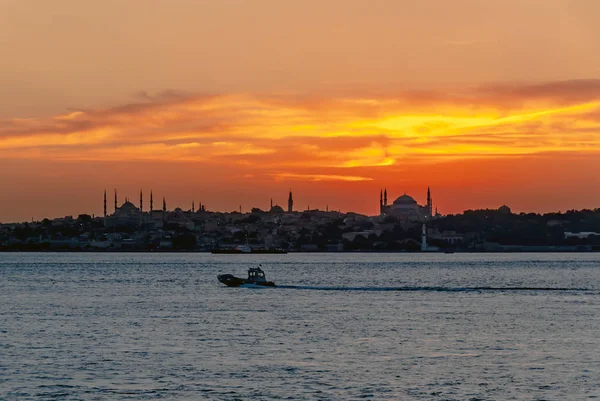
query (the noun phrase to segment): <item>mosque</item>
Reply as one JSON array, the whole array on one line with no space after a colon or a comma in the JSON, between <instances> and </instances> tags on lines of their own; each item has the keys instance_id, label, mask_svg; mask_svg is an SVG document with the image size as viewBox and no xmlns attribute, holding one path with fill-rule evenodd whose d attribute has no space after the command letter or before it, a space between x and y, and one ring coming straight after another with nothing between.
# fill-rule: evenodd
<instances>
[{"instance_id":1,"label":"mosque","mask_svg":"<svg viewBox=\"0 0 600 401\"><path fill-rule=\"evenodd\" d=\"M161 227L167 218L174 221L184 219L186 215L192 216L196 213L202 213L206 211L205 206L201 202L196 211L195 202L192 202L192 207L190 211L184 211L178 208L171 212L167 211L166 199L163 196L162 203L162 209L154 209L153 194L151 190L150 195L149 210L144 210L143 195L140 190L139 208L127 198L121 206L118 206L117 190L114 191L114 212L109 215L107 208L107 194L104 190L104 223L105 227L121 227L138 228L142 226L148 226Z\"/></svg>"},{"instance_id":2,"label":"mosque","mask_svg":"<svg viewBox=\"0 0 600 401\"><path fill-rule=\"evenodd\" d=\"M172 211L167 211L166 199L163 196L162 203L162 209L153 209L153 192L151 190L150 195L149 210L144 210L143 194L140 190L139 207L126 198L124 203L120 206L118 206L117 190L114 191L114 212L109 215L107 207L107 193L105 189L103 202L104 214L104 226L114 228L118 227L139 228L143 226L161 228L165 222L185 223L190 221L195 216L200 216L206 212L206 207L201 202L195 209L195 202L192 202L191 209L186 211L178 207ZM275 214L285 213L284 209L278 205L274 205L271 198L271 204L270 213ZM293 213L293 208L294 202L291 190L290 189L288 200L287 213Z\"/></svg>"},{"instance_id":3,"label":"mosque","mask_svg":"<svg viewBox=\"0 0 600 401\"><path fill-rule=\"evenodd\" d=\"M281 214L285 213L284 209L281 206L277 205L273 205L273 201L271 197L271 200L269 212L269 213L274 214ZM288 200L288 205L287 212L289 213L293 213L293 203L294 203L292 195L292 191L290 189Z\"/></svg>"},{"instance_id":4,"label":"mosque","mask_svg":"<svg viewBox=\"0 0 600 401\"><path fill-rule=\"evenodd\" d=\"M433 216L433 209L430 189L428 186L427 193L427 201L426 205L419 205L415 199L405 193L397 198L392 204L388 205L387 192L387 188L380 192L380 216L393 216L403 221L416 222L423 222L432 218Z\"/></svg>"},{"instance_id":5,"label":"mosque","mask_svg":"<svg viewBox=\"0 0 600 401\"><path fill-rule=\"evenodd\" d=\"M107 200L106 191L104 191L104 221L105 227L129 227L136 228L142 225L143 221L143 201L141 192L140 194L140 208L137 207L126 198L124 203L119 208L117 197L117 192L115 189L114 198L114 214L108 215L107 211ZM151 196L151 205L152 203L152 194Z\"/></svg>"},{"instance_id":6,"label":"mosque","mask_svg":"<svg viewBox=\"0 0 600 401\"><path fill-rule=\"evenodd\" d=\"M142 192L140 190L139 208L127 198L119 208L116 189L114 195L114 212L109 215L107 209L107 194L104 190L104 221L105 227L124 227L137 228L150 225L161 228L165 221L180 221L187 220L196 214L206 212L205 206L200 203L196 211L194 201L191 210L185 211L178 208L171 212L167 212L166 200L163 196L162 209L153 209L153 195L150 191L150 210L144 211ZM405 193L394 200L392 204L388 204L387 188L380 192L380 216L392 216L406 222L424 222L434 217L430 187L427 191L427 205L419 205L413 197ZM284 209L278 205L273 205L272 200L270 211L273 215L285 213ZM287 213L293 213L294 201L290 190L288 200Z\"/></svg>"}]
</instances>

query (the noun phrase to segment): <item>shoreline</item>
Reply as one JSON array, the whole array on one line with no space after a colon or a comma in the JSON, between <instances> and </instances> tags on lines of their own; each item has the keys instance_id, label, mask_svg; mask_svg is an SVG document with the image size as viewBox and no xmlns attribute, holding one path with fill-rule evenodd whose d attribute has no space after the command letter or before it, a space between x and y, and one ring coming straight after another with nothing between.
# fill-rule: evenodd
<instances>
[{"instance_id":1,"label":"shoreline","mask_svg":"<svg viewBox=\"0 0 600 401\"><path fill-rule=\"evenodd\" d=\"M112 250L105 250L95 249L85 250L81 249L61 250L20 249L19 249L0 249L0 253L150 253L197 253L217 255L233 255L237 256L246 255L275 255L298 254L336 254L351 253L374 254L475 254L528 253L599 253L600 249L577 249L567 250L545 249L498 250L455 250L451 252L439 251L405 251L383 250L361 250L349 251L345 250L339 251L295 251L291 250L284 253L212 253L211 251L199 250L139 250L134 249Z\"/></svg>"}]
</instances>

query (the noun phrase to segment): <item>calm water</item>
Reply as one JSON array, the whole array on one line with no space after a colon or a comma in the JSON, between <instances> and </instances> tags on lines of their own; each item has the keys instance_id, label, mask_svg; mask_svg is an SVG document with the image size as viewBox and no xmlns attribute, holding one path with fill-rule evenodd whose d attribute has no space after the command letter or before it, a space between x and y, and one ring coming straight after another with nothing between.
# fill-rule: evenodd
<instances>
[{"instance_id":1,"label":"calm water","mask_svg":"<svg viewBox=\"0 0 600 401\"><path fill-rule=\"evenodd\" d=\"M333 254L239 255L178 254L0 254L0 399L107 399L324 400L379 399L398 400L575 400L600 398L600 254ZM229 272L243 277L247 268L262 263L268 278L284 288L226 288L216 281L216 274Z\"/></svg>"}]
</instances>

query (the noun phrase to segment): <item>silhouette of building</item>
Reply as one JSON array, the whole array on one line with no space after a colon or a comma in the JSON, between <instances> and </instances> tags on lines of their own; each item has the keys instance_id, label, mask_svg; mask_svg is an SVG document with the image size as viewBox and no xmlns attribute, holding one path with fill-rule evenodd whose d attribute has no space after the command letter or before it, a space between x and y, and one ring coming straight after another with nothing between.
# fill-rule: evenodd
<instances>
[{"instance_id":1,"label":"silhouette of building","mask_svg":"<svg viewBox=\"0 0 600 401\"><path fill-rule=\"evenodd\" d=\"M402 220L409 221L424 221L432 218L433 214L433 208L430 188L428 186L427 195L427 201L426 205L419 205L415 199L409 195L405 193L397 198L391 205L388 205L387 198L387 188L380 192L380 216L393 216Z\"/></svg>"},{"instance_id":2,"label":"silhouette of building","mask_svg":"<svg viewBox=\"0 0 600 401\"><path fill-rule=\"evenodd\" d=\"M116 207L115 211L112 215L105 217L105 227L128 227L135 228L140 227L143 222L143 214L140 208L136 207L134 204L126 200L120 207Z\"/></svg>"},{"instance_id":3,"label":"silhouette of building","mask_svg":"<svg viewBox=\"0 0 600 401\"><path fill-rule=\"evenodd\" d=\"M293 199L291 189L289 193L288 204L288 213L292 213L293 211Z\"/></svg>"},{"instance_id":4,"label":"silhouette of building","mask_svg":"<svg viewBox=\"0 0 600 401\"><path fill-rule=\"evenodd\" d=\"M116 227L137 228L152 220L153 210L152 211L153 201L153 196L151 191L150 202L150 210L145 213L143 209L143 191L140 190L139 207L136 207L127 197L124 202L119 208L118 203L117 189L114 190L114 213L110 215L107 214L106 201L106 190L104 193L104 223L105 227L109 227L116 228Z\"/></svg>"},{"instance_id":5,"label":"silhouette of building","mask_svg":"<svg viewBox=\"0 0 600 401\"><path fill-rule=\"evenodd\" d=\"M504 214L512 214L511 208L506 205L503 205L498 208L498 211Z\"/></svg>"},{"instance_id":6,"label":"silhouette of building","mask_svg":"<svg viewBox=\"0 0 600 401\"><path fill-rule=\"evenodd\" d=\"M269 213L274 214L281 214L285 212L283 208L282 207L278 205L275 205L270 208Z\"/></svg>"}]
</instances>

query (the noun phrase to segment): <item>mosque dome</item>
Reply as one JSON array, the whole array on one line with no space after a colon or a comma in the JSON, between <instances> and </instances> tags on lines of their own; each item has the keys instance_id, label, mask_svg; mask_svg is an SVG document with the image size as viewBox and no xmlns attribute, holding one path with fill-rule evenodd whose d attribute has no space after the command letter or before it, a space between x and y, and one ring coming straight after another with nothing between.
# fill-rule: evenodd
<instances>
[{"instance_id":1,"label":"mosque dome","mask_svg":"<svg viewBox=\"0 0 600 401\"><path fill-rule=\"evenodd\" d=\"M121 207L120 209L125 210L123 211L130 210L135 210L136 208L136 206L132 203L128 201L126 201Z\"/></svg>"},{"instance_id":2,"label":"mosque dome","mask_svg":"<svg viewBox=\"0 0 600 401\"><path fill-rule=\"evenodd\" d=\"M284 213L284 211L282 207L278 205L272 206L269 212L272 213Z\"/></svg>"},{"instance_id":3,"label":"mosque dome","mask_svg":"<svg viewBox=\"0 0 600 401\"><path fill-rule=\"evenodd\" d=\"M499 207L498 210L500 213L509 214L511 214L512 213L510 207L506 206L507 205L503 205Z\"/></svg>"},{"instance_id":4,"label":"mosque dome","mask_svg":"<svg viewBox=\"0 0 600 401\"><path fill-rule=\"evenodd\" d=\"M396 199L393 203L396 205L410 205L417 204L416 200L410 196L406 194L404 194Z\"/></svg>"}]
</instances>

